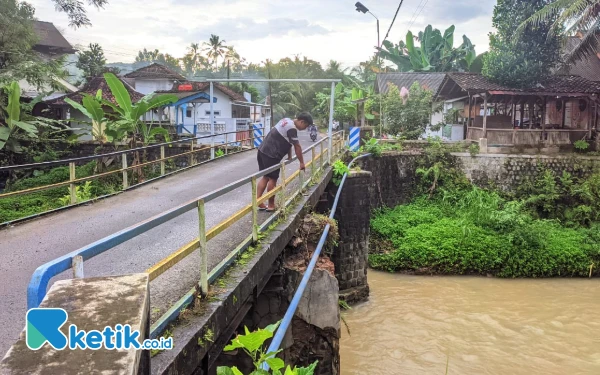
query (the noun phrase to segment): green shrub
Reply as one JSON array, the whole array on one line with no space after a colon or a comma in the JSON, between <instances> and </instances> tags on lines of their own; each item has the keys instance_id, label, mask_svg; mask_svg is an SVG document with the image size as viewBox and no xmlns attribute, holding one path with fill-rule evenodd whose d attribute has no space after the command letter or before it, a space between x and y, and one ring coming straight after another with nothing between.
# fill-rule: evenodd
<instances>
[{"instance_id":1,"label":"green shrub","mask_svg":"<svg viewBox=\"0 0 600 375\"><path fill-rule=\"evenodd\" d=\"M404 270L445 274L490 274L502 277L524 277L589 276L591 267L593 276L599 274L597 270L600 263L600 223L592 223L590 228L578 227L566 227L556 220L534 218L523 201L508 201L497 193L473 187L469 190L448 192L444 197L430 200L422 196L410 204L378 212L371 221L373 248L386 249L383 253L369 255L371 267L392 271ZM540 201L541 207L550 207L544 199L553 200L552 189L547 189L546 194Z\"/></svg>"},{"instance_id":2,"label":"green shrub","mask_svg":"<svg viewBox=\"0 0 600 375\"><path fill-rule=\"evenodd\" d=\"M62 199L68 191L68 187L61 187L23 195L0 199L0 223L16 220L64 206ZM68 181L70 176L68 167L57 167L33 177L21 179L7 186L6 192L20 191L46 185L55 184ZM121 188L120 173L93 180L77 186L80 198L88 197L86 200L114 193ZM94 161L81 166L76 167L76 177L80 178L93 175L96 165ZM70 202L70 194L68 194L67 202Z\"/></svg>"}]
</instances>

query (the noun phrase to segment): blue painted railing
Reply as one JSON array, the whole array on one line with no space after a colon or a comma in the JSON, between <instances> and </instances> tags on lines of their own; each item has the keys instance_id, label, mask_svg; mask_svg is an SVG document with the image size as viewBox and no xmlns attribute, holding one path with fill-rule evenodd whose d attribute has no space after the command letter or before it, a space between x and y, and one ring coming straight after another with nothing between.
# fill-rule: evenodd
<instances>
[{"instance_id":1,"label":"blue painted railing","mask_svg":"<svg viewBox=\"0 0 600 375\"><path fill-rule=\"evenodd\" d=\"M295 313L317 262L330 230L330 224L327 224L324 229L323 233L313 254L310 262L287 310L277 330L271 343L266 352L270 353L278 351ZM333 220L342 190L347 177L347 173L345 173L341 181L330 213L329 218ZM365 154L354 158L348 165L349 169L355 161L359 159L371 155L369 154ZM268 364L264 363L263 367L264 371L269 369Z\"/></svg>"},{"instance_id":2,"label":"blue painted railing","mask_svg":"<svg viewBox=\"0 0 600 375\"><path fill-rule=\"evenodd\" d=\"M223 195L251 182L252 178L259 178L281 168L281 163L272 167L256 173L201 196L188 202L131 226L72 252L41 265L34 271L27 288L27 309L37 308L45 296L50 280L55 276L70 269L76 256L81 256L84 261L88 260L151 229L156 227L187 212L198 208L198 201L202 200L207 203ZM303 153L310 152L329 138L325 138L305 149ZM287 165L297 160L297 156L283 163ZM344 134L341 131L333 134L334 136Z\"/></svg>"}]
</instances>

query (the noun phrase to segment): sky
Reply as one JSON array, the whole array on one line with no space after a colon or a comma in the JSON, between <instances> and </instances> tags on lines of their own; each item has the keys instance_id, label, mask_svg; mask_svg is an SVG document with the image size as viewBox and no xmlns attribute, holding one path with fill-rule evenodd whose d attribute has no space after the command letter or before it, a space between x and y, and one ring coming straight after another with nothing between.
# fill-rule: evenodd
<instances>
[{"instance_id":1,"label":"sky","mask_svg":"<svg viewBox=\"0 0 600 375\"><path fill-rule=\"evenodd\" d=\"M84 47L90 43L99 43L104 49L108 62L132 62L140 49L156 49L180 58L191 43L201 43L208 40L211 34L217 34L250 62L259 63L268 59L277 60L284 57L296 55L305 56L325 64L332 59L341 62L344 67L356 66L374 53L377 42L377 30L375 18L370 15L357 12L354 5L357 0L161 0L109 0L109 4L103 9L88 7L88 14L93 26L76 29L69 27L66 15L55 11L53 2L49 0L27 0L36 7L36 17L40 20L53 22L75 47ZM405 0L388 38L392 43L404 39L409 28L415 34L429 24L443 31L452 24L456 25L455 38L456 47L462 42L462 35L466 34L475 46L477 54L488 50L488 33L492 30L491 19L495 0ZM363 0L363 4L380 19L381 40L384 39L400 0Z\"/></svg>"}]
</instances>

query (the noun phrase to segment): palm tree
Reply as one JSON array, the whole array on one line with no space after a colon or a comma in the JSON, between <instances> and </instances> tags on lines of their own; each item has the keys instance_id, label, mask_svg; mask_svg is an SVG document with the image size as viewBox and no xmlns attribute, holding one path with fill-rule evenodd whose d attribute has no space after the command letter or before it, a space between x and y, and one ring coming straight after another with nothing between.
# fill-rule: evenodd
<instances>
[{"instance_id":1,"label":"palm tree","mask_svg":"<svg viewBox=\"0 0 600 375\"><path fill-rule=\"evenodd\" d=\"M524 31L527 26L535 26L548 21L554 21L550 33L559 33L566 36L578 33L582 34L581 41L577 47L570 51L566 57L566 62L573 62L596 54L600 52L600 0L555 0L544 7L534 14L519 27L519 31Z\"/></svg>"},{"instance_id":2,"label":"palm tree","mask_svg":"<svg viewBox=\"0 0 600 375\"><path fill-rule=\"evenodd\" d=\"M226 41L221 39L218 35L211 34L209 41L203 43L204 48L203 49L207 54L209 58L213 59L215 67L215 70L218 70L218 58L224 56L227 50L227 46L225 45Z\"/></svg>"}]
</instances>

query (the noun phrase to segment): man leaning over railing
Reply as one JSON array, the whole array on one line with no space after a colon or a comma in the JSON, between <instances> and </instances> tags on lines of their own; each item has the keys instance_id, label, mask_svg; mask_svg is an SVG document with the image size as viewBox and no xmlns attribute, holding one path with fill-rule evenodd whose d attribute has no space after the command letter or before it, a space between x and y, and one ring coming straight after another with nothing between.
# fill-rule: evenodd
<instances>
[{"instance_id":1,"label":"man leaning over railing","mask_svg":"<svg viewBox=\"0 0 600 375\"><path fill-rule=\"evenodd\" d=\"M312 117L308 112L303 112L296 116L295 120L285 118L278 122L276 126L270 131L258 149L257 158L260 171L264 170L279 164L286 154L288 154L288 159L292 159L292 145L300 163L300 170L305 170L305 166L302 152L302 148L298 136L298 132L306 129L314 123ZM262 177L257 186L257 197L259 198L264 194L265 190L270 191L275 189L280 172L279 169ZM270 212L275 212L275 198L274 196L269 199L267 206L260 204L258 209Z\"/></svg>"}]
</instances>

